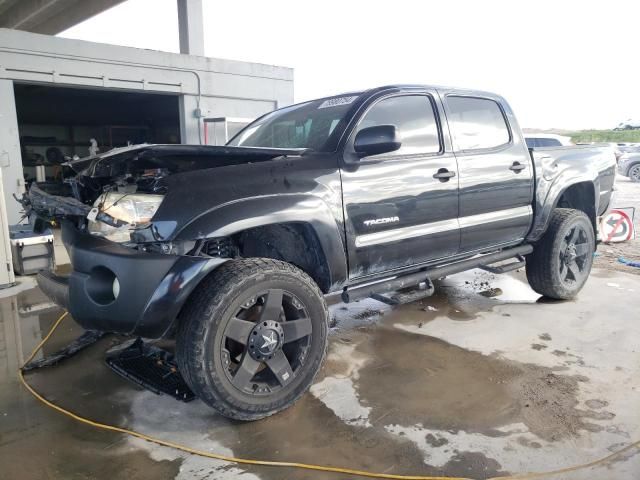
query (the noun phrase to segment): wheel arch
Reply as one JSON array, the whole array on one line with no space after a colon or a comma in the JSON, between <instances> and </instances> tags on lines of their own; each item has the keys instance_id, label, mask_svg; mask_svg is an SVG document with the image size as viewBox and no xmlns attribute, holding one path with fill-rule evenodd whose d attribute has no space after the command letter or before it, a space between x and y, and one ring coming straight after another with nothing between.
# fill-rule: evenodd
<instances>
[{"instance_id":1,"label":"wheel arch","mask_svg":"<svg viewBox=\"0 0 640 480\"><path fill-rule=\"evenodd\" d=\"M600 190L596 179L589 177L581 176L565 181L561 177L550 183L544 182L538 185L539 191L536 198L534 223L527 237L527 241L536 242L544 235L549 225L553 211L558 208L571 208L582 211L589 217L595 232L597 232L597 213L599 206L599 196L595 193Z\"/></svg>"},{"instance_id":2,"label":"wheel arch","mask_svg":"<svg viewBox=\"0 0 640 480\"><path fill-rule=\"evenodd\" d=\"M568 208L578 210L583 212L589 217L595 233L597 229L596 200L595 187L594 183L590 181L581 181L573 184L565 188L556 200L553 209L560 208Z\"/></svg>"},{"instance_id":3,"label":"wheel arch","mask_svg":"<svg viewBox=\"0 0 640 480\"><path fill-rule=\"evenodd\" d=\"M309 275L316 283L323 293L329 293L332 284L330 268L326 253L321 244L316 231L309 222L284 222L267 224L243 230L232 235L234 245L238 246L240 257L260 257L281 260L296 266Z\"/></svg>"},{"instance_id":4,"label":"wheel arch","mask_svg":"<svg viewBox=\"0 0 640 480\"><path fill-rule=\"evenodd\" d=\"M313 278L325 294L340 289L347 278L347 262L344 238L344 228L334 210L322 198L306 195L275 195L247 199L223 205L200 216L180 231L176 239L199 239L203 240L225 237L230 237L246 256L273 258L289 262L300 268ZM258 248L260 237L270 240L272 244ZM273 243L282 242L287 248L279 248Z\"/></svg>"},{"instance_id":5,"label":"wheel arch","mask_svg":"<svg viewBox=\"0 0 640 480\"><path fill-rule=\"evenodd\" d=\"M638 160L636 161L630 162L626 169L625 174L629 179L632 168L639 166L640 166L640 160Z\"/></svg>"}]
</instances>

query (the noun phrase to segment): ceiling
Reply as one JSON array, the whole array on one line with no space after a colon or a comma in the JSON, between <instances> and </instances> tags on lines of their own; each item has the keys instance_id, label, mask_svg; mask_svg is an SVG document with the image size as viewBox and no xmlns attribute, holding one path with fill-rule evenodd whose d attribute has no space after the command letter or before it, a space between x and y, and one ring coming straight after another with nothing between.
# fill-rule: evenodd
<instances>
[{"instance_id":1,"label":"ceiling","mask_svg":"<svg viewBox=\"0 0 640 480\"><path fill-rule=\"evenodd\" d=\"M43 34L55 35L87 19L124 1L125 0L0 0L0 28L8 28Z\"/></svg>"}]
</instances>

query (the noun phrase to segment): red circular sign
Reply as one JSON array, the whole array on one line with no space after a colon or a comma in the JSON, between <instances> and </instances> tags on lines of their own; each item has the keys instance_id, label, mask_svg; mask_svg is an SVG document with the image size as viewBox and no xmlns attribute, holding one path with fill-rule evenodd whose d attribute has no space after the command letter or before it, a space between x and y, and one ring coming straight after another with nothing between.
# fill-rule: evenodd
<instances>
[{"instance_id":1,"label":"red circular sign","mask_svg":"<svg viewBox=\"0 0 640 480\"><path fill-rule=\"evenodd\" d=\"M634 230L633 222L627 213L621 210L612 209L607 215L602 218L600 226L602 241L607 242L621 242L629 240L633 238Z\"/></svg>"}]
</instances>

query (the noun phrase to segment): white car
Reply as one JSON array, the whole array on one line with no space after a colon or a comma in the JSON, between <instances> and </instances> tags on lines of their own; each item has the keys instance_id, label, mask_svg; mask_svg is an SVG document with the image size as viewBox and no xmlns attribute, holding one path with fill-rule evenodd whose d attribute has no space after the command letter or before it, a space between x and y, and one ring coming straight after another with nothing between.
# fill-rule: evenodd
<instances>
[{"instance_id":1,"label":"white car","mask_svg":"<svg viewBox=\"0 0 640 480\"><path fill-rule=\"evenodd\" d=\"M614 129L615 130L633 130L640 129L640 121L629 119L627 119L627 120L618 124Z\"/></svg>"},{"instance_id":2,"label":"white car","mask_svg":"<svg viewBox=\"0 0 640 480\"><path fill-rule=\"evenodd\" d=\"M528 148L556 147L573 145L570 138L568 137L555 134L539 133L525 133L524 136Z\"/></svg>"}]
</instances>

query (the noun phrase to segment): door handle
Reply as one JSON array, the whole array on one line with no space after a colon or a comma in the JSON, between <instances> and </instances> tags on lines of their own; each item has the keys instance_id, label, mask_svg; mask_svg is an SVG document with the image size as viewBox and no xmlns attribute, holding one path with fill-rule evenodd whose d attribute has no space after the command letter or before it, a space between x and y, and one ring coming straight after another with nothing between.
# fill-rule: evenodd
<instances>
[{"instance_id":1,"label":"door handle","mask_svg":"<svg viewBox=\"0 0 640 480\"><path fill-rule=\"evenodd\" d=\"M433 178L438 179L442 182L445 182L456 175L455 172L449 171L445 168L440 168L433 176Z\"/></svg>"},{"instance_id":2,"label":"door handle","mask_svg":"<svg viewBox=\"0 0 640 480\"><path fill-rule=\"evenodd\" d=\"M508 168L516 173L518 173L526 168L526 165L520 164L520 163L516 161Z\"/></svg>"}]
</instances>

